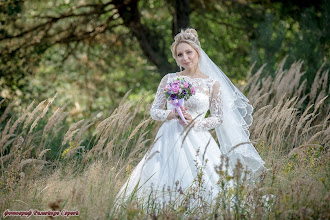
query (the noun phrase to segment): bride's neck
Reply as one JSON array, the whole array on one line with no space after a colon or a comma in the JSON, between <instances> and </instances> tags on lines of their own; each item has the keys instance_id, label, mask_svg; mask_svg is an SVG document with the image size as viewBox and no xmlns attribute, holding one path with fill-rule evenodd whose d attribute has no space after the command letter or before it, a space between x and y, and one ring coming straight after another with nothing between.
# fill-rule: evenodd
<instances>
[{"instance_id":1,"label":"bride's neck","mask_svg":"<svg viewBox=\"0 0 330 220\"><path fill-rule=\"evenodd\" d=\"M196 68L186 69L182 71L182 74L193 77L196 76L202 75L201 74L201 72L197 66Z\"/></svg>"}]
</instances>

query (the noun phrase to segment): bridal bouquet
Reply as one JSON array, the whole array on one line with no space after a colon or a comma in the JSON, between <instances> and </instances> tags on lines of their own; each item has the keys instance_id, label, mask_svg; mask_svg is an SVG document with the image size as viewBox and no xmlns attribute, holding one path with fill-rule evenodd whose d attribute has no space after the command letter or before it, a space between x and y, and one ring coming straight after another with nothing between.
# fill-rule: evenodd
<instances>
[{"instance_id":1,"label":"bridal bouquet","mask_svg":"<svg viewBox=\"0 0 330 220\"><path fill-rule=\"evenodd\" d=\"M179 114L181 118L185 123L186 124L188 124L185 119L182 113L181 109L184 109L184 100L188 100L191 96L195 94L195 89L191 84L187 82L182 78L176 78L178 79L166 85L165 89L164 90L165 95L170 103L173 105Z\"/></svg>"}]
</instances>

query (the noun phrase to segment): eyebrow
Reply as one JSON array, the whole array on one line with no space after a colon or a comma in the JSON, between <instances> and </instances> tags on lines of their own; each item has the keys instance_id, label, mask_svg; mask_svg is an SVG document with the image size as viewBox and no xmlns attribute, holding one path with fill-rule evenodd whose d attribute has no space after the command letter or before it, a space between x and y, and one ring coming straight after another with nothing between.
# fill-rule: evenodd
<instances>
[{"instance_id":1,"label":"eyebrow","mask_svg":"<svg viewBox=\"0 0 330 220\"><path fill-rule=\"evenodd\" d=\"M190 50L192 49L188 49L183 52L191 51ZM177 53L180 54L182 52Z\"/></svg>"}]
</instances>

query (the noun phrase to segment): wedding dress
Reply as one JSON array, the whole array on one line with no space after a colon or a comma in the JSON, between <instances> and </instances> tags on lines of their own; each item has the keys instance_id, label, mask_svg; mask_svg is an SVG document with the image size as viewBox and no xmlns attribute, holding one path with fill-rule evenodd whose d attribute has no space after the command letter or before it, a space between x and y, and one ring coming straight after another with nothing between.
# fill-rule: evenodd
<instances>
[{"instance_id":1,"label":"wedding dress","mask_svg":"<svg viewBox=\"0 0 330 220\"><path fill-rule=\"evenodd\" d=\"M210 202L218 193L217 181L219 177L214 168L220 164L223 153L209 131L221 125L225 116L223 113L221 85L212 75L207 78L191 78L187 76L178 76L177 73L169 73L161 80L153 103L150 112L152 119L160 121L164 121L157 134L154 144L138 164L131 174L127 181L120 190L119 195L123 196L127 199L133 192L136 197L146 201L151 194L157 195L160 202L171 200L178 190L184 192L193 186L199 171L198 167L203 167L203 186L205 190L205 199ZM185 107L194 120L195 124L190 130L185 128L179 123L177 119L165 120L174 107L166 100L164 93L164 89L167 84L177 79L178 77L183 78L195 87L195 95L191 96L185 103ZM262 170L264 162L254 148L245 149L242 144L243 152L240 152L240 146L233 150L237 153L230 152L229 156L233 157L229 169L233 169L237 158L244 160L243 165L248 164L255 173ZM205 118L209 109L210 115ZM245 154L246 156L236 157L241 154ZM170 194L170 196L164 196L165 193ZM169 192L174 192L174 194L168 193Z\"/></svg>"}]
</instances>

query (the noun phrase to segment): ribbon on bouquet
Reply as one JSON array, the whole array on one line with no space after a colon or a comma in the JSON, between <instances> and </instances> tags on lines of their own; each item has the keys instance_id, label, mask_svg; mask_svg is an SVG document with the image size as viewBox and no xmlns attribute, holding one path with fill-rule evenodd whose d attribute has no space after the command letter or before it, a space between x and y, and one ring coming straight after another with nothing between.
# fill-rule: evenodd
<instances>
[{"instance_id":1,"label":"ribbon on bouquet","mask_svg":"<svg viewBox=\"0 0 330 220\"><path fill-rule=\"evenodd\" d=\"M182 112L180 106L184 107L184 100L183 98L181 99L175 99L170 101L170 103L174 106L176 110L179 114L179 115L185 124L188 124L184 117Z\"/></svg>"}]
</instances>

